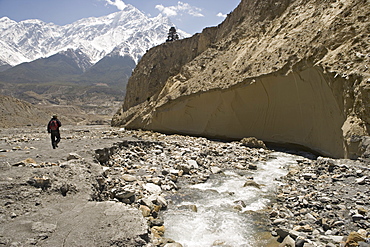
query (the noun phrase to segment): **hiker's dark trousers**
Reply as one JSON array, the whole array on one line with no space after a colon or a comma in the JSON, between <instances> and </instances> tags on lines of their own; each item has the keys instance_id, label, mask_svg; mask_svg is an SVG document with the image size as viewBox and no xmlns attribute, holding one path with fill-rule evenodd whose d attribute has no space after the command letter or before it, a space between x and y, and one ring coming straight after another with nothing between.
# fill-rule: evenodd
<instances>
[{"instance_id":1,"label":"hiker's dark trousers","mask_svg":"<svg viewBox=\"0 0 370 247\"><path fill-rule=\"evenodd\" d=\"M61 139L59 130L51 130L51 139L52 147L55 149L60 141L60 139Z\"/></svg>"}]
</instances>

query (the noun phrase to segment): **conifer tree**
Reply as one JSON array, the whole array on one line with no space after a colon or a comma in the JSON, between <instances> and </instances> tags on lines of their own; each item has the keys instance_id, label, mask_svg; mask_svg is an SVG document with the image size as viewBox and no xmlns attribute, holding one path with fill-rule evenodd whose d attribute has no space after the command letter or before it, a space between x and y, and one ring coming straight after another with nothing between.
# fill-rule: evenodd
<instances>
[{"instance_id":1,"label":"conifer tree","mask_svg":"<svg viewBox=\"0 0 370 247\"><path fill-rule=\"evenodd\" d=\"M178 35L175 27L171 27L169 30L168 34L168 38L167 38L166 42L178 40L179 38L179 36Z\"/></svg>"}]
</instances>

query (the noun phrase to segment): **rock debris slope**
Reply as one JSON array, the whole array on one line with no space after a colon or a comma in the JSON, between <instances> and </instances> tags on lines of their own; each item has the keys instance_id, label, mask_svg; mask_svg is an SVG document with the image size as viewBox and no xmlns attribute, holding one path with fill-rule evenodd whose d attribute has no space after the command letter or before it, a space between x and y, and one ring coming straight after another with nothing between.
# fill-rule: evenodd
<instances>
[{"instance_id":1,"label":"rock debris slope","mask_svg":"<svg viewBox=\"0 0 370 247\"><path fill-rule=\"evenodd\" d=\"M0 128L16 127L31 125L45 125L45 122L49 119L52 114L51 112L44 111L27 102L8 96L0 95Z\"/></svg>"},{"instance_id":2,"label":"rock debris slope","mask_svg":"<svg viewBox=\"0 0 370 247\"><path fill-rule=\"evenodd\" d=\"M368 0L334 0L330 1L318 0L293 0L271 1L242 0L238 7L219 26L206 29L190 38L158 46L148 51L140 61L128 83L125 101L123 105L113 118L112 125L155 130L171 133L179 133L233 139L253 136L268 142L297 144L308 147L324 155L335 157L357 158L364 155L369 136L370 113L369 101L370 97L370 46L370 5Z\"/></svg>"}]
</instances>

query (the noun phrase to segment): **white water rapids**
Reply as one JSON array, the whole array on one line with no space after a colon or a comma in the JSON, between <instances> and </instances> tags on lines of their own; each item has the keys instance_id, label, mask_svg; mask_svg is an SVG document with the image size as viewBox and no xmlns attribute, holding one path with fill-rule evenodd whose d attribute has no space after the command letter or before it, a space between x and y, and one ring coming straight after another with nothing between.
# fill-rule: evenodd
<instances>
[{"instance_id":1,"label":"white water rapids","mask_svg":"<svg viewBox=\"0 0 370 247\"><path fill-rule=\"evenodd\" d=\"M257 163L258 169L255 171L248 171L243 174L237 171L226 171L222 174L213 175L205 183L193 185L189 185L179 190L180 198L174 199L171 206L166 210L163 216L166 230L164 237L170 238L180 243L185 247L235 246L253 247L262 246L256 239L256 235L258 231L256 224L256 216L253 212L267 207L276 190L278 183L280 183L275 180L287 174L286 166L290 164L295 164L299 156L292 155L278 152L274 152L267 161ZM251 186L243 187L249 176L253 176L255 182L261 185L260 189ZM197 212L193 211L187 205L196 205ZM236 205L240 205L241 210L236 210Z\"/></svg>"}]
</instances>

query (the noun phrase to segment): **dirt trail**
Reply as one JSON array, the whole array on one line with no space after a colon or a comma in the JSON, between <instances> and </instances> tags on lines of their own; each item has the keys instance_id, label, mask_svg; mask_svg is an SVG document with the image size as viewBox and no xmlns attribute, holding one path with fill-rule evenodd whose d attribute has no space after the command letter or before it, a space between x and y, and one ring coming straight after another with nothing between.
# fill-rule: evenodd
<instances>
[{"instance_id":1,"label":"dirt trail","mask_svg":"<svg viewBox=\"0 0 370 247\"><path fill-rule=\"evenodd\" d=\"M35 127L0 129L0 246L128 246L134 246L144 241L147 233L147 224L139 211L135 208L122 203L102 202L91 201L91 196L96 187L96 179L103 171L101 166L94 159L94 150L99 148L110 147L113 143L123 139L130 139L122 130L105 126L66 126L61 129L62 140L58 149L52 149L49 135L45 128ZM78 154L69 157L71 152Z\"/></svg>"},{"instance_id":2,"label":"dirt trail","mask_svg":"<svg viewBox=\"0 0 370 247\"><path fill-rule=\"evenodd\" d=\"M93 150L99 148L109 146L118 140L120 134L124 133L118 128L112 128L108 126L101 125L97 126L70 126L62 126L61 131L61 135L62 139L58 149L53 150L51 145L50 136L47 132L45 127L30 127L18 128L0 129L0 142L1 158L0 162L3 164L7 162L12 165L16 162L18 162L28 158L32 158L38 163L43 162L58 163L67 160L68 154L73 152L78 154L84 158L91 160Z\"/></svg>"}]
</instances>

